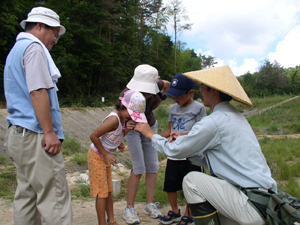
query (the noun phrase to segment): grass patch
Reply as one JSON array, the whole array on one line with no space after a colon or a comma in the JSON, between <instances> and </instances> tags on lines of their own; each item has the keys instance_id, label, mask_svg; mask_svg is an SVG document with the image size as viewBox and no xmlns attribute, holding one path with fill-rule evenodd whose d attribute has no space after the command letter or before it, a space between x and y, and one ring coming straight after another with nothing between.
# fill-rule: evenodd
<instances>
[{"instance_id":1,"label":"grass patch","mask_svg":"<svg viewBox=\"0 0 300 225\"><path fill-rule=\"evenodd\" d=\"M127 174L123 172L118 172L118 174L117 172L118 176L125 176Z\"/></svg>"},{"instance_id":2,"label":"grass patch","mask_svg":"<svg viewBox=\"0 0 300 225\"><path fill-rule=\"evenodd\" d=\"M81 151L81 147L80 143L77 139L73 138L70 138L68 134L66 132L65 135L65 139L62 144L62 153L67 156Z\"/></svg>"},{"instance_id":3,"label":"grass patch","mask_svg":"<svg viewBox=\"0 0 300 225\"><path fill-rule=\"evenodd\" d=\"M293 95L276 95L272 96L269 96L261 98L257 97L255 98L251 98L252 104L253 102L254 107L250 107L243 104L235 101L231 101L231 104L235 106L238 110L239 112L243 112L247 110L252 110L255 108L260 109L264 108L269 107L283 101L288 99L294 97Z\"/></svg>"},{"instance_id":4,"label":"grass patch","mask_svg":"<svg viewBox=\"0 0 300 225\"><path fill-rule=\"evenodd\" d=\"M85 152L79 153L75 153L73 157L73 159L77 164L81 165L85 165L87 163L88 153L86 150Z\"/></svg>"},{"instance_id":5,"label":"grass patch","mask_svg":"<svg viewBox=\"0 0 300 225\"><path fill-rule=\"evenodd\" d=\"M157 108L154 112L155 118L157 119L158 123L158 134L163 132L164 131L169 127L169 123L168 119L169 115L169 109L168 105L161 105L161 106Z\"/></svg>"},{"instance_id":6,"label":"grass patch","mask_svg":"<svg viewBox=\"0 0 300 225\"><path fill-rule=\"evenodd\" d=\"M293 100L277 106L267 110L259 114L252 115L247 118L249 122L252 127L256 132L256 134L277 134L279 130L279 126L282 129L280 133L285 134L289 134L300 133L300 113L299 115L300 109L300 98L298 98ZM267 129L261 130L260 127L267 127Z\"/></svg>"},{"instance_id":7,"label":"grass patch","mask_svg":"<svg viewBox=\"0 0 300 225\"><path fill-rule=\"evenodd\" d=\"M1 167L0 180L0 197L4 197L13 200L15 191L17 186L16 175L16 169L14 166L10 165L6 165L3 167Z\"/></svg>"},{"instance_id":8,"label":"grass patch","mask_svg":"<svg viewBox=\"0 0 300 225\"><path fill-rule=\"evenodd\" d=\"M300 161L299 140L295 139L274 139L276 140L269 139L265 139L259 142L263 152L266 158L268 164L271 170L272 176L278 183L278 189L282 190L300 199L300 188L298 183L296 179L300 177Z\"/></svg>"},{"instance_id":9,"label":"grass patch","mask_svg":"<svg viewBox=\"0 0 300 225\"><path fill-rule=\"evenodd\" d=\"M0 163L4 163L6 161L6 157L1 155L0 156Z\"/></svg>"},{"instance_id":10,"label":"grass patch","mask_svg":"<svg viewBox=\"0 0 300 225\"><path fill-rule=\"evenodd\" d=\"M76 182L77 186L77 187L71 190L71 195L74 196L75 196L80 198L85 197L83 198L90 197L90 186L85 180L81 179Z\"/></svg>"}]
</instances>

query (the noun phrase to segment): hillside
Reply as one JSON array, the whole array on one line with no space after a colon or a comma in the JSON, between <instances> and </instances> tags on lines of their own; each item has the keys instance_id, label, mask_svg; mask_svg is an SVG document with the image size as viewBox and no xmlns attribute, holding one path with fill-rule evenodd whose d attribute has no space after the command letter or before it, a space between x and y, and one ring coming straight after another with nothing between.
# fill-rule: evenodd
<instances>
[{"instance_id":1,"label":"hillside","mask_svg":"<svg viewBox=\"0 0 300 225\"><path fill-rule=\"evenodd\" d=\"M80 142L82 147L87 149L90 145L90 141L89 137L95 128L101 124L103 119L115 108L112 107L105 108L86 108L82 109L62 108L62 117L64 132L68 134L70 138L76 138ZM6 118L8 115L6 109L0 109L0 155L5 155L4 146L4 139L7 128Z\"/></svg>"}]
</instances>

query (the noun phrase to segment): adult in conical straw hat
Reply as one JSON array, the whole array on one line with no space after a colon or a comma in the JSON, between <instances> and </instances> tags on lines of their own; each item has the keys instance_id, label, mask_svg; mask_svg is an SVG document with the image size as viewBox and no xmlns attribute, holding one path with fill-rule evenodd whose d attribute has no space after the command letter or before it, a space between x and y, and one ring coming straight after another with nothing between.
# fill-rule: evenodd
<instances>
[{"instance_id":1,"label":"adult in conical straw hat","mask_svg":"<svg viewBox=\"0 0 300 225\"><path fill-rule=\"evenodd\" d=\"M212 113L195 124L187 135L181 135L177 133L170 134L173 138L172 142L151 131L147 124L138 123L134 129L140 132L151 141L153 146L160 152L172 158L188 158L191 163L200 166L205 166L209 168L210 175L199 172L191 172L184 177L183 184L183 189L185 197L191 209L195 224L228 224L232 225L236 224L261 225L265 223L264 219L260 215L252 205L248 203L248 197L238 188L261 188L267 190L277 191L277 185L275 181L271 176L271 173L256 137L250 125L243 115L233 106L230 103L231 98L247 105L252 105L252 104L243 89L237 81L228 66L223 66L200 71L188 72L183 75L201 84L201 90L204 100L204 105L211 108Z\"/></svg>"},{"instance_id":2,"label":"adult in conical straw hat","mask_svg":"<svg viewBox=\"0 0 300 225\"><path fill-rule=\"evenodd\" d=\"M195 71L184 73L183 75L197 83L201 85L204 84L202 85L208 86L232 97L233 99L234 100L249 106L253 106L252 102L251 101L241 85L233 73L228 65L225 66L212 68L204 70Z\"/></svg>"}]
</instances>

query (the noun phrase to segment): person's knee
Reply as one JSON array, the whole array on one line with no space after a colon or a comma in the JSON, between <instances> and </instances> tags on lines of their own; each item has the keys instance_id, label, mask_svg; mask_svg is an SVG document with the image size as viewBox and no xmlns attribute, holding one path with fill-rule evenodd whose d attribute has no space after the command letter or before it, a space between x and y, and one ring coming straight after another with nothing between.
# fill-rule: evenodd
<instances>
[{"instance_id":1,"label":"person's knee","mask_svg":"<svg viewBox=\"0 0 300 225\"><path fill-rule=\"evenodd\" d=\"M137 165L135 166L134 164L131 174L137 175L141 175L145 173L146 173L145 167L141 165Z\"/></svg>"},{"instance_id":2,"label":"person's knee","mask_svg":"<svg viewBox=\"0 0 300 225\"><path fill-rule=\"evenodd\" d=\"M195 171L193 171L189 172L185 177L184 175L183 182L183 188L185 187L186 189L189 185L190 184L194 183L192 182L196 180L201 180L200 176L204 175L203 174L203 173Z\"/></svg>"},{"instance_id":3,"label":"person's knee","mask_svg":"<svg viewBox=\"0 0 300 225\"><path fill-rule=\"evenodd\" d=\"M146 167L146 169L145 173L152 174L156 174L158 171L158 166L154 166L156 167L152 167L148 169Z\"/></svg>"},{"instance_id":4,"label":"person's knee","mask_svg":"<svg viewBox=\"0 0 300 225\"><path fill-rule=\"evenodd\" d=\"M159 168L159 164L158 159L154 158L152 158L145 162L145 167L146 173L157 173Z\"/></svg>"},{"instance_id":5,"label":"person's knee","mask_svg":"<svg viewBox=\"0 0 300 225\"><path fill-rule=\"evenodd\" d=\"M139 179L141 179L141 178L143 174L144 173L140 173L136 174L133 169L131 172L131 176L133 176Z\"/></svg>"},{"instance_id":6,"label":"person's knee","mask_svg":"<svg viewBox=\"0 0 300 225\"><path fill-rule=\"evenodd\" d=\"M197 183L198 185L199 181L203 181L203 179L199 177L203 175L203 173L199 172L193 172L195 171L188 173L184 178L182 184L182 189L186 199L188 203L197 203L206 201L206 200L203 196L201 190L197 187ZM195 182L197 181L198 183Z\"/></svg>"}]
</instances>

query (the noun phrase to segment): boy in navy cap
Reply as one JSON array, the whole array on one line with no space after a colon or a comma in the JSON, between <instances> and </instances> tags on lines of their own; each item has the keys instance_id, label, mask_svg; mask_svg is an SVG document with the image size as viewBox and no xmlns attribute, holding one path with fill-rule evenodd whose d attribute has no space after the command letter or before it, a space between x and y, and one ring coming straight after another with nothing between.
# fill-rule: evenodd
<instances>
[{"instance_id":1,"label":"boy in navy cap","mask_svg":"<svg viewBox=\"0 0 300 225\"><path fill-rule=\"evenodd\" d=\"M200 103L193 100L194 89L195 83L182 75L182 72L173 77L170 88L167 90L166 94L172 95L176 103L170 107L169 118L168 117L169 125L168 129L161 133L160 135L167 138L170 137L170 142L172 139L172 132L183 133L188 133L194 124L202 119L206 114L206 108ZM190 164L185 158L181 159L177 159L168 157L166 170L165 174L164 191L167 192L169 201L171 206L171 209L166 216L159 219L160 223L165 224L170 224L176 222L180 222L177 224L193 224L193 219L187 206L184 216L182 218L177 202L177 191L182 190L182 182L185 175L192 171L197 171L204 172L204 168Z\"/></svg>"}]
</instances>

